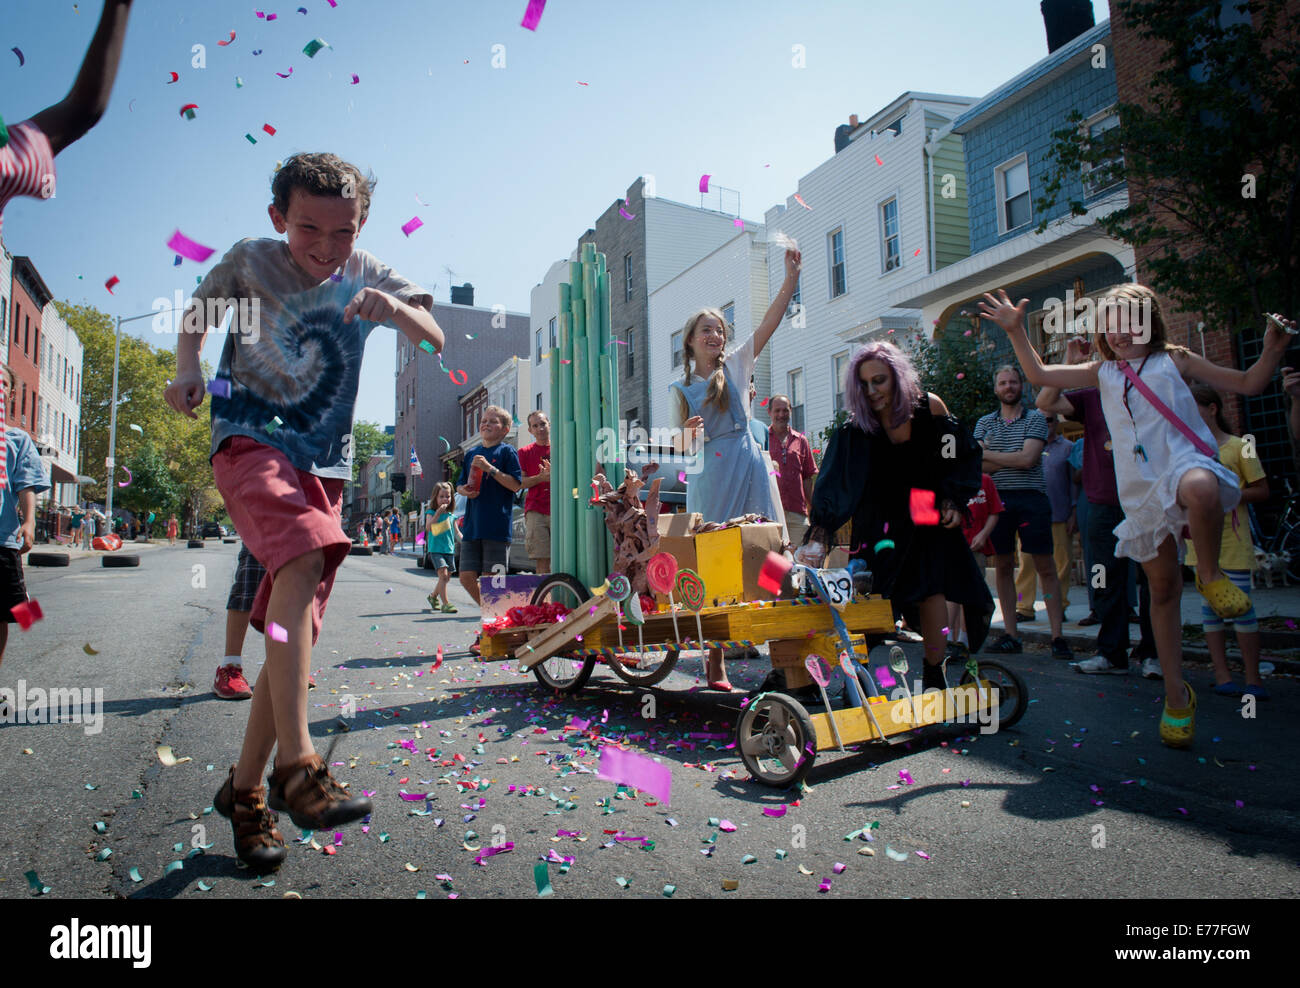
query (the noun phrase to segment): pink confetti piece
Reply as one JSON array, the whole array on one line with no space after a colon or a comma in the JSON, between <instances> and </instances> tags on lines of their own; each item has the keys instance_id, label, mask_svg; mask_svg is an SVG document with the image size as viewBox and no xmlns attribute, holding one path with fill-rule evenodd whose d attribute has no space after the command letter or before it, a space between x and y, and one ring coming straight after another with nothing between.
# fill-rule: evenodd
<instances>
[{"instance_id":1,"label":"pink confetti piece","mask_svg":"<svg viewBox=\"0 0 1300 988\"><path fill-rule=\"evenodd\" d=\"M924 851L917 850L915 853L916 855L924 860L930 860L930 856Z\"/></svg>"},{"instance_id":2,"label":"pink confetti piece","mask_svg":"<svg viewBox=\"0 0 1300 988\"><path fill-rule=\"evenodd\" d=\"M1184 815L1189 815L1189 811L1183 807L1178 807L1178 812Z\"/></svg>"},{"instance_id":3,"label":"pink confetti piece","mask_svg":"<svg viewBox=\"0 0 1300 988\"><path fill-rule=\"evenodd\" d=\"M121 280L116 276L111 276L105 283L105 288L110 292L108 293L113 294L113 289Z\"/></svg>"},{"instance_id":4,"label":"pink confetti piece","mask_svg":"<svg viewBox=\"0 0 1300 988\"><path fill-rule=\"evenodd\" d=\"M529 0L521 25L525 29L535 31L545 8L546 0Z\"/></svg>"},{"instance_id":5,"label":"pink confetti piece","mask_svg":"<svg viewBox=\"0 0 1300 988\"><path fill-rule=\"evenodd\" d=\"M840 874L844 872L847 867L844 863L836 862L833 866L833 872L836 874Z\"/></svg>"},{"instance_id":6,"label":"pink confetti piece","mask_svg":"<svg viewBox=\"0 0 1300 988\"><path fill-rule=\"evenodd\" d=\"M1236 808L1244 808L1244 801L1240 800L1234 800L1234 804Z\"/></svg>"},{"instance_id":7,"label":"pink confetti piece","mask_svg":"<svg viewBox=\"0 0 1300 988\"><path fill-rule=\"evenodd\" d=\"M671 773L668 767L656 762L648 757L613 747L606 747L601 750L597 776L652 794L667 806L671 806Z\"/></svg>"},{"instance_id":8,"label":"pink confetti piece","mask_svg":"<svg viewBox=\"0 0 1300 988\"><path fill-rule=\"evenodd\" d=\"M801 196L802 195L795 193L797 194L792 195L796 202L797 202L806 209L811 211L812 207L808 206Z\"/></svg>"},{"instance_id":9,"label":"pink confetti piece","mask_svg":"<svg viewBox=\"0 0 1300 988\"><path fill-rule=\"evenodd\" d=\"M273 13L266 15L266 19L268 22L276 20L278 15Z\"/></svg>"},{"instance_id":10,"label":"pink confetti piece","mask_svg":"<svg viewBox=\"0 0 1300 988\"><path fill-rule=\"evenodd\" d=\"M958 380L963 380L965 376L964 372L958 372L956 376L957 381Z\"/></svg>"},{"instance_id":11,"label":"pink confetti piece","mask_svg":"<svg viewBox=\"0 0 1300 988\"><path fill-rule=\"evenodd\" d=\"M485 848L479 851L475 861L475 865L483 865L484 860L495 855L499 854L512 852L514 848L514 843L507 841L502 846Z\"/></svg>"},{"instance_id":12,"label":"pink confetti piece","mask_svg":"<svg viewBox=\"0 0 1300 988\"><path fill-rule=\"evenodd\" d=\"M708 174L702 174L699 180L699 193L708 193L709 181L712 175Z\"/></svg>"},{"instance_id":13,"label":"pink confetti piece","mask_svg":"<svg viewBox=\"0 0 1300 988\"><path fill-rule=\"evenodd\" d=\"M401 226L402 232L408 237L416 230L424 225L421 219L417 215Z\"/></svg>"},{"instance_id":14,"label":"pink confetti piece","mask_svg":"<svg viewBox=\"0 0 1300 988\"><path fill-rule=\"evenodd\" d=\"M744 222L742 218L737 218L733 220L733 226L740 228L744 228Z\"/></svg>"},{"instance_id":15,"label":"pink confetti piece","mask_svg":"<svg viewBox=\"0 0 1300 988\"><path fill-rule=\"evenodd\" d=\"M762 566L757 583L763 589L774 594L780 594L785 575L790 571L792 564L785 557L774 552L769 552Z\"/></svg>"},{"instance_id":16,"label":"pink confetti piece","mask_svg":"<svg viewBox=\"0 0 1300 988\"><path fill-rule=\"evenodd\" d=\"M187 237L177 229L167 242L167 246L175 253L199 263L203 263L214 253L214 249L205 246Z\"/></svg>"},{"instance_id":17,"label":"pink confetti piece","mask_svg":"<svg viewBox=\"0 0 1300 988\"><path fill-rule=\"evenodd\" d=\"M620 216L624 219L630 221L636 218L635 214L630 214L627 210L620 206L618 211Z\"/></svg>"},{"instance_id":18,"label":"pink confetti piece","mask_svg":"<svg viewBox=\"0 0 1300 988\"><path fill-rule=\"evenodd\" d=\"M899 777L902 782L907 785L911 785L915 784L914 780L908 771L904 770L899 770Z\"/></svg>"},{"instance_id":19,"label":"pink confetti piece","mask_svg":"<svg viewBox=\"0 0 1300 988\"><path fill-rule=\"evenodd\" d=\"M897 682L889 669L882 666L876 672L876 678L878 685L885 689L893 688Z\"/></svg>"},{"instance_id":20,"label":"pink confetti piece","mask_svg":"<svg viewBox=\"0 0 1300 988\"><path fill-rule=\"evenodd\" d=\"M174 71L169 72L172 78L165 84L171 85L179 81L179 74Z\"/></svg>"},{"instance_id":21,"label":"pink confetti piece","mask_svg":"<svg viewBox=\"0 0 1300 988\"><path fill-rule=\"evenodd\" d=\"M679 471L677 479L680 482L686 483L686 475L685 471Z\"/></svg>"},{"instance_id":22,"label":"pink confetti piece","mask_svg":"<svg viewBox=\"0 0 1300 988\"><path fill-rule=\"evenodd\" d=\"M272 137L276 134L276 128L269 124L264 124L262 130Z\"/></svg>"},{"instance_id":23,"label":"pink confetti piece","mask_svg":"<svg viewBox=\"0 0 1300 988\"><path fill-rule=\"evenodd\" d=\"M829 878L823 878L819 885L819 892L826 892L830 891L832 884L832 880Z\"/></svg>"},{"instance_id":24,"label":"pink confetti piece","mask_svg":"<svg viewBox=\"0 0 1300 988\"><path fill-rule=\"evenodd\" d=\"M877 153L874 157L875 163L879 166L883 166L883 162Z\"/></svg>"},{"instance_id":25,"label":"pink confetti piece","mask_svg":"<svg viewBox=\"0 0 1300 988\"><path fill-rule=\"evenodd\" d=\"M913 523L919 526L939 525L940 516L935 506L935 491L923 489L910 489L910 512Z\"/></svg>"},{"instance_id":26,"label":"pink confetti piece","mask_svg":"<svg viewBox=\"0 0 1300 988\"><path fill-rule=\"evenodd\" d=\"M735 832L737 828L735 824L727 819L722 819L719 824L719 828L722 832L727 833Z\"/></svg>"},{"instance_id":27,"label":"pink confetti piece","mask_svg":"<svg viewBox=\"0 0 1300 988\"><path fill-rule=\"evenodd\" d=\"M220 40L217 42L218 46L227 46L236 39L236 32L232 30L229 33L229 40Z\"/></svg>"},{"instance_id":28,"label":"pink confetti piece","mask_svg":"<svg viewBox=\"0 0 1300 988\"><path fill-rule=\"evenodd\" d=\"M267 634L273 640L284 643L288 641L288 633L285 628L273 621L267 624Z\"/></svg>"},{"instance_id":29,"label":"pink confetti piece","mask_svg":"<svg viewBox=\"0 0 1300 988\"><path fill-rule=\"evenodd\" d=\"M354 85L359 84L360 80L358 75L354 73L352 76L352 80L351 84Z\"/></svg>"},{"instance_id":30,"label":"pink confetti piece","mask_svg":"<svg viewBox=\"0 0 1300 988\"><path fill-rule=\"evenodd\" d=\"M433 798L433 793L408 793L404 791L399 791L399 796L403 801L414 802L421 802Z\"/></svg>"},{"instance_id":31,"label":"pink confetti piece","mask_svg":"<svg viewBox=\"0 0 1300 988\"><path fill-rule=\"evenodd\" d=\"M782 817L786 815L788 811L788 807L784 804L778 808L768 807L764 807L762 811L763 815L776 818Z\"/></svg>"},{"instance_id":32,"label":"pink confetti piece","mask_svg":"<svg viewBox=\"0 0 1300 988\"><path fill-rule=\"evenodd\" d=\"M294 71L292 65L289 69L288 73L284 73L276 72L275 74L282 79L286 79L290 77Z\"/></svg>"}]
</instances>

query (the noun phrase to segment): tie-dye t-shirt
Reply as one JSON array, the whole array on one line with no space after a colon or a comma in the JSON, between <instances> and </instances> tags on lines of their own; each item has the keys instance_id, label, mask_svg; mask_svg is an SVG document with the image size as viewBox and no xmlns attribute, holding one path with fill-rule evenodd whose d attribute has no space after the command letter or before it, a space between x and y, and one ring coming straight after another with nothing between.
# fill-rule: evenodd
<instances>
[{"instance_id":1,"label":"tie-dye t-shirt","mask_svg":"<svg viewBox=\"0 0 1300 988\"><path fill-rule=\"evenodd\" d=\"M344 323L344 308L361 289L372 286L406 303L432 311L432 295L398 275L366 251L354 250L335 280L316 281L295 263L284 240L250 239L237 242L202 282L192 298L203 304L208 326L222 325L229 310L234 312L216 376L229 381L230 397L212 394L212 455L229 436L244 435L282 451L296 468L324 478L351 479L351 431L365 341L376 324L357 317Z\"/></svg>"}]
</instances>

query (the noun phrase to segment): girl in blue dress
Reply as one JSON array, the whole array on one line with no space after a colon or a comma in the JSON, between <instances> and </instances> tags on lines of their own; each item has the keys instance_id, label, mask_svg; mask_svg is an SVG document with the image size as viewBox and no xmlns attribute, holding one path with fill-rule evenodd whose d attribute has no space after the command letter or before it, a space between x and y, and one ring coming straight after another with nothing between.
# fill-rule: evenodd
<instances>
[{"instance_id":1,"label":"girl in blue dress","mask_svg":"<svg viewBox=\"0 0 1300 988\"><path fill-rule=\"evenodd\" d=\"M779 503L774 502L767 459L749 428L748 388L756 360L783 317L797 288L802 255L796 250L786 250L784 283L752 336L729 354L725 350L727 328L721 311L713 308L699 309L686 323L683 335L684 380L672 383L672 416L682 447L700 457L700 470L690 476L687 486L687 511L701 513L705 522L722 522L752 512L780 523L784 517ZM707 660L707 679L712 689L732 690L723 666L721 649L711 649Z\"/></svg>"}]
</instances>

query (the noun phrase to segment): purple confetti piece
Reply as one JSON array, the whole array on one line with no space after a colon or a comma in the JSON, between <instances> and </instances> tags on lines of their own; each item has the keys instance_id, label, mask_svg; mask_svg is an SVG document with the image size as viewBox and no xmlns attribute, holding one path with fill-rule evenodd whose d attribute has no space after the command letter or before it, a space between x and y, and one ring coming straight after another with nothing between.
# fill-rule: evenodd
<instances>
[{"instance_id":1,"label":"purple confetti piece","mask_svg":"<svg viewBox=\"0 0 1300 988\"><path fill-rule=\"evenodd\" d=\"M414 231L420 228L424 225L421 219L417 215L400 227L405 236L409 237Z\"/></svg>"}]
</instances>

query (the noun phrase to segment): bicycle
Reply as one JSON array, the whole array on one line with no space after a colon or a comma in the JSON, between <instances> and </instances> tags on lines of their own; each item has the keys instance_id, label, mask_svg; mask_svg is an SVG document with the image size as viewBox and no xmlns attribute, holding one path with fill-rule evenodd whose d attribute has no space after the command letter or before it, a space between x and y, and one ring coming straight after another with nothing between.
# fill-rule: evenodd
<instances>
[{"instance_id":1,"label":"bicycle","mask_svg":"<svg viewBox=\"0 0 1300 988\"><path fill-rule=\"evenodd\" d=\"M1290 483L1286 481L1287 496L1283 503L1283 507L1275 525L1272 537L1261 548L1266 553L1287 553L1286 571L1290 580L1300 583L1300 493L1293 490Z\"/></svg>"}]
</instances>

